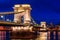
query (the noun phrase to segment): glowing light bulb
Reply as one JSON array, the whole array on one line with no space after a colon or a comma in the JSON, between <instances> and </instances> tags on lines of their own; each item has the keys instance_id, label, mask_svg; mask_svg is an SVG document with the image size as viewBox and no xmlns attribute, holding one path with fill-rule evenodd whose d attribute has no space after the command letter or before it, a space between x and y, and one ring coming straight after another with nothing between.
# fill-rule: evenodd
<instances>
[{"instance_id":1,"label":"glowing light bulb","mask_svg":"<svg viewBox=\"0 0 60 40\"><path fill-rule=\"evenodd\" d=\"M23 29L23 27L20 28Z\"/></svg>"},{"instance_id":2,"label":"glowing light bulb","mask_svg":"<svg viewBox=\"0 0 60 40\"><path fill-rule=\"evenodd\" d=\"M3 14L1 17L2 18L4 18Z\"/></svg>"},{"instance_id":3,"label":"glowing light bulb","mask_svg":"<svg viewBox=\"0 0 60 40\"><path fill-rule=\"evenodd\" d=\"M15 31L16 31L15 27L12 27L12 30Z\"/></svg>"},{"instance_id":4,"label":"glowing light bulb","mask_svg":"<svg viewBox=\"0 0 60 40\"><path fill-rule=\"evenodd\" d=\"M22 28L18 27L16 28L19 30Z\"/></svg>"}]
</instances>

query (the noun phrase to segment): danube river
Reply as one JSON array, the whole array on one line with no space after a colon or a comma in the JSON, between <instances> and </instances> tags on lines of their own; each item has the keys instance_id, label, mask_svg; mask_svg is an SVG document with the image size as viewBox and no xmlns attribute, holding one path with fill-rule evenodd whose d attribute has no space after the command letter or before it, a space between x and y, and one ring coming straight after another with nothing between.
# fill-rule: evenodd
<instances>
[{"instance_id":1,"label":"danube river","mask_svg":"<svg viewBox=\"0 0 60 40\"><path fill-rule=\"evenodd\" d=\"M60 35L59 37L60 32L58 35L58 32L47 32L49 33L46 32L42 33L44 32L40 32L40 35L35 39L11 39L14 40L60 40ZM29 37L29 36L28 35L28 37Z\"/></svg>"},{"instance_id":2,"label":"danube river","mask_svg":"<svg viewBox=\"0 0 60 40\"><path fill-rule=\"evenodd\" d=\"M37 38L33 39L10 39L13 40L47 40L47 32L40 32L40 35L37 35ZM29 36L28 35L28 37L29 37Z\"/></svg>"}]
</instances>

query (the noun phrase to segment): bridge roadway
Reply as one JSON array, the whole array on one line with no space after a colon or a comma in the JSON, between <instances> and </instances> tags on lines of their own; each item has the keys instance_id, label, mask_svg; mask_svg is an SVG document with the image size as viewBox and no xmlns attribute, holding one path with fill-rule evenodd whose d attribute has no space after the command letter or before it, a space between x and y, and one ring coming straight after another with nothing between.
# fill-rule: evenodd
<instances>
[{"instance_id":1,"label":"bridge roadway","mask_svg":"<svg viewBox=\"0 0 60 40\"><path fill-rule=\"evenodd\" d=\"M60 31L60 30L59 30L56 28L45 28L37 26L31 25L29 26L33 26L32 31L33 29L33 32L29 32L29 31L24 33L24 30L22 33L21 31L14 33L11 28L13 26L18 26L16 27L21 26L25 26L25 24L16 23L12 22L0 21L0 31L7 31L8 30L10 35L10 39L21 39L19 38L23 39L27 38L28 39L32 39L37 38L37 39L35 40L40 39L40 35L39 38L36 37L39 36L34 33L37 32L43 32L44 33L50 31ZM6 26L11 26L9 27L4 27ZM44 30L39 30L41 29L46 29ZM21 34L25 33L24 34L24 35ZM12 32L12 36L11 34ZM28 36L29 34L29 38ZM18 34L19 34L19 35L18 36ZM28 35L27 36L27 34L28 34Z\"/></svg>"},{"instance_id":2,"label":"bridge roadway","mask_svg":"<svg viewBox=\"0 0 60 40\"><path fill-rule=\"evenodd\" d=\"M21 26L27 26L29 24L24 24L11 22L1 21L0 22L0 27L1 25L4 29L3 30L12 30L10 28L8 29L4 26L10 26L10 27L14 26L18 26L16 27ZM53 31L60 31L60 30L59 30L56 28L51 28L53 29L49 28L45 28L37 26L31 25L29 26L33 26L33 30L36 31L42 32ZM47 29L45 30L39 30L41 29ZM3 29L0 29L1 30Z\"/></svg>"}]
</instances>

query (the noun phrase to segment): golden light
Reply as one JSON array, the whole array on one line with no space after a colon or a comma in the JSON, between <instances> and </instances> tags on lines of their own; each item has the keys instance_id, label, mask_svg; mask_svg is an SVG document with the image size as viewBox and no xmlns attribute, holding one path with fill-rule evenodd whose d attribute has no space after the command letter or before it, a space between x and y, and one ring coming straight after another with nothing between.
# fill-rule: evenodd
<instances>
[{"instance_id":1,"label":"golden light","mask_svg":"<svg viewBox=\"0 0 60 40\"><path fill-rule=\"evenodd\" d=\"M3 14L2 16L1 14L1 18L4 18Z\"/></svg>"},{"instance_id":2,"label":"golden light","mask_svg":"<svg viewBox=\"0 0 60 40\"><path fill-rule=\"evenodd\" d=\"M28 4L23 4L22 7L30 7L30 5Z\"/></svg>"},{"instance_id":3,"label":"golden light","mask_svg":"<svg viewBox=\"0 0 60 40\"><path fill-rule=\"evenodd\" d=\"M29 30L32 31L32 27L27 27L29 26L25 27L22 27L18 26L20 27L15 26L17 27L12 27L12 30L15 31L25 30Z\"/></svg>"},{"instance_id":4,"label":"golden light","mask_svg":"<svg viewBox=\"0 0 60 40\"><path fill-rule=\"evenodd\" d=\"M21 30L21 27L17 27L17 30Z\"/></svg>"},{"instance_id":5,"label":"golden light","mask_svg":"<svg viewBox=\"0 0 60 40\"><path fill-rule=\"evenodd\" d=\"M17 27L14 28L17 29Z\"/></svg>"},{"instance_id":6,"label":"golden light","mask_svg":"<svg viewBox=\"0 0 60 40\"><path fill-rule=\"evenodd\" d=\"M23 29L23 27L19 27L22 29Z\"/></svg>"},{"instance_id":7,"label":"golden light","mask_svg":"<svg viewBox=\"0 0 60 40\"><path fill-rule=\"evenodd\" d=\"M28 28L31 30L33 27Z\"/></svg>"},{"instance_id":8,"label":"golden light","mask_svg":"<svg viewBox=\"0 0 60 40\"><path fill-rule=\"evenodd\" d=\"M28 27L24 27L24 30L28 30L29 28Z\"/></svg>"},{"instance_id":9,"label":"golden light","mask_svg":"<svg viewBox=\"0 0 60 40\"><path fill-rule=\"evenodd\" d=\"M16 31L15 27L12 27L12 30L15 31Z\"/></svg>"},{"instance_id":10,"label":"golden light","mask_svg":"<svg viewBox=\"0 0 60 40\"><path fill-rule=\"evenodd\" d=\"M19 13L21 13L25 11L23 7L20 5L18 4L13 7L14 8L14 12L17 13L21 12Z\"/></svg>"},{"instance_id":11,"label":"golden light","mask_svg":"<svg viewBox=\"0 0 60 40\"><path fill-rule=\"evenodd\" d=\"M18 4L16 5L13 6L15 7L20 7L20 5Z\"/></svg>"},{"instance_id":12,"label":"golden light","mask_svg":"<svg viewBox=\"0 0 60 40\"><path fill-rule=\"evenodd\" d=\"M30 27L29 30L32 31L32 28L34 27Z\"/></svg>"},{"instance_id":13,"label":"golden light","mask_svg":"<svg viewBox=\"0 0 60 40\"><path fill-rule=\"evenodd\" d=\"M24 12L25 11L23 7L19 7L18 10L18 12Z\"/></svg>"}]
</instances>

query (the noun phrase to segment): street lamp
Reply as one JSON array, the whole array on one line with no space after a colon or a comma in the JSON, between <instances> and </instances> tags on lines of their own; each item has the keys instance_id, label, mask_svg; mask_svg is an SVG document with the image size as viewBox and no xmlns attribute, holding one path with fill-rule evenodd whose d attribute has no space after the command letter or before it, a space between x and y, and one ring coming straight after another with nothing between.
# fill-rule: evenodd
<instances>
[{"instance_id":1,"label":"street lamp","mask_svg":"<svg viewBox=\"0 0 60 40\"><path fill-rule=\"evenodd\" d=\"M3 14L1 17L2 18L4 18Z\"/></svg>"},{"instance_id":2,"label":"street lamp","mask_svg":"<svg viewBox=\"0 0 60 40\"><path fill-rule=\"evenodd\" d=\"M10 22L12 21L8 19L6 21Z\"/></svg>"},{"instance_id":3,"label":"street lamp","mask_svg":"<svg viewBox=\"0 0 60 40\"><path fill-rule=\"evenodd\" d=\"M0 17L1 17L4 22L5 20L5 18L2 14Z\"/></svg>"}]
</instances>

